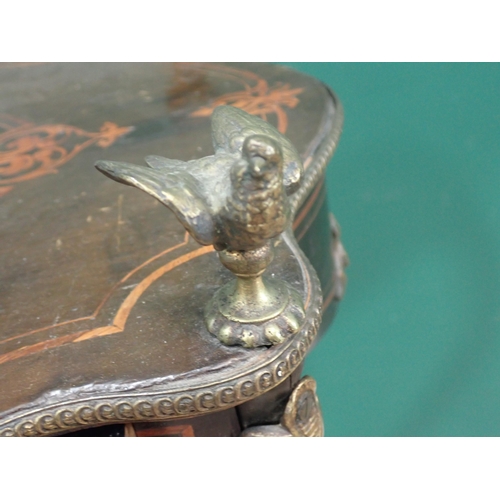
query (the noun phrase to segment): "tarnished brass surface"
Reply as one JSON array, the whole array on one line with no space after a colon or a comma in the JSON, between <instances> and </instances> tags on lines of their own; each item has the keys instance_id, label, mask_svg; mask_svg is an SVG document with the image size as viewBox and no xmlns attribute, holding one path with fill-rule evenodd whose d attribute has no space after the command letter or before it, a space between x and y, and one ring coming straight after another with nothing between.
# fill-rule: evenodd
<instances>
[{"instance_id":1,"label":"tarnished brass surface","mask_svg":"<svg viewBox=\"0 0 500 500\"><path fill-rule=\"evenodd\" d=\"M205 309L207 329L226 345L239 345L249 348L279 344L298 331L305 315L302 298L283 280L261 276L273 259L275 241L290 223L290 211L288 196L299 188L303 168L299 155L289 140L266 122L239 109L227 106L215 108L212 117L212 136L215 155L185 162L155 156L146 158L147 167L118 162L100 161L96 163L97 169L114 180L143 190L171 209L190 234L202 245L212 245L218 250L221 263L236 276L235 280L218 290Z\"/></svg>"},{"instance_id":2,"label":"tarnished brass surface","mask_svg":"<svg viewBox=\"0 0 500 500\"><path fill-rule=\"evenodd\" d=\"M265 425L250 427L241 433L241 437L293 437L289 430L279 423L274 425Z\"/></svg>"},{"instance_id":3,"label":"tarnished brass surface","mask_svg":"<svg viewBox=\"0 0 500 500\"><path fill-rule=\"evenodd\" d=\"M266 425L249 427L242 433L242 437L320 437L324 436L324 427L322 413L316 393L316 381L311 377L305 375L300 381L290 396L280 423L276 425Z\"/></svg>"},{"instance_id":4,"label":"tarnished brass surface","mask_svg":"<svg viewBox=\"0 0 500 500\"><path fill-rule=\"evenodd\" d=\"M291 395L283 416L282 421L283 426L289 430L294 437L320 437L324 435L324 428L321 410L316 393L316 381L311 377L305 376L298 384Z\"/></svg>"},{"instance_id":5,"label":"tarnished brass surface","mask_svg":"<svg viewBox=\"0 0 500 500\"><path fill-rule=\"evenodd\" d=\"M335 282L336 284L334 291L334 297L338 302L343 298L347 282L347 277L344 269L349 265L349 258L341 241L341 230L340 226L332 213L329 214L331 233L332 231L332 254L335 268L336 278Z\"/></svg>"}]
</instances>

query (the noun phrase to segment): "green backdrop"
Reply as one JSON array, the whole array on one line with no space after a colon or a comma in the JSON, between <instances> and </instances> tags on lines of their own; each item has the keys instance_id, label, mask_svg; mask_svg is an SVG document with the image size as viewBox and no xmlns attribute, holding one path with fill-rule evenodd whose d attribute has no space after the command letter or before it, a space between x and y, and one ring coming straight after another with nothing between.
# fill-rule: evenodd
<instances>
[{"instance_id":1,"label":"green backdrop","mask_svg":"<svg viewBox=\"0 0 500 500\"><path fill-rule=\"evenodd\" d=\"M343 228L343 241L350 258L347 292L331 329L309 357L304 371L317 379L327 436L500 436L500 64L369 64L283 63L317 78L335 90L345 107L345 129L327 175L329 205Z\"/></svg>"}]
</instances>

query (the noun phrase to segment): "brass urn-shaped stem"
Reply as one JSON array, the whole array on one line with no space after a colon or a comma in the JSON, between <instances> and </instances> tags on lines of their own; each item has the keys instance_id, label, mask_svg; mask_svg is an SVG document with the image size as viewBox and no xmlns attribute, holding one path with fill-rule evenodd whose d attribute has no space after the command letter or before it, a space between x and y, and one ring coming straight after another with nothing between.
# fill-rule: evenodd
<instances>
[{"instance_id":1,"label":"brass urn-shaped stem","mask_svg":"<svg viewBox=\"0 0 500 500\"><path fill-rule=\"evenodd\" d=\"M287 336L298 331L304 314L301 298L291 287L281 280L266 277L262 275L273 258L273 247L269 240L265 245L255 250L243 251L220 251L219 256L223 265L236 275L236 279L219 289L206 308L205 315L208 330L215 335L226 345L238 344L248 347L277 344L283 342Z\"/></svg>"}]
</instances>

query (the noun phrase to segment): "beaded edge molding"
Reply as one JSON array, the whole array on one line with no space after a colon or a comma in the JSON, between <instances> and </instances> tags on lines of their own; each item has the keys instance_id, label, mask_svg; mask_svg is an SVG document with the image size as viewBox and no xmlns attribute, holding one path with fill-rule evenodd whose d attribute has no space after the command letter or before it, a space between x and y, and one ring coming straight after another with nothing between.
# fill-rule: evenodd
<instances>
[{"instance_id":1,"label":"beaded edge molding","mask_svg":"<svg viewBox=\"0 0 500 500\"><path fill-rule=\"evenodd\" d=\"M320 178L324 174L329 161L333 156L342 132L344 117L343 107L340 101L336 95L329 87L325 86L326 91L331 99L328 103L328 111L326 118L329 127L313 154L314 157L311 163L305 171L304 178L299 189L290 199L291 209L294 217L297 210L306 199Z\"/></svg>"},{"instance_id":2,"label":"beaded edge molding","mask_svg":"<svg viewBox=\"0 0 500 500\"><path fill-rule=\"evenodd\" d=\"M311 280L311 303L308 309L305 322L300 331L272 361L235 378L196 389L185 389L171 393L167 392L156 394L140 394L133 397L120 395L116 396L92 397L69 403L56 404L51 408L36 410L11 419L0 426L0 437L21 436L39 436L59 434L96 426L119 423L165 420L190 417L230 408L255 398L272 389L291 375L304 359L316 336L321 322L321 310L322 300L320 282L310 263L305 261L306 270Z\"/></svg>"}]
</instances>

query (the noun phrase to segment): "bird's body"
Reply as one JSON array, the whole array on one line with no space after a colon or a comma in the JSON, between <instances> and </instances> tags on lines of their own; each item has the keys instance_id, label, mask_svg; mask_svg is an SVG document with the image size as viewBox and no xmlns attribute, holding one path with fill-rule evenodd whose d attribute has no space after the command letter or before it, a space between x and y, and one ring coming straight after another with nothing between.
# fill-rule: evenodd
<instances>
[{"instance_id":1,"label":"bird's body","mask_svg":"<svg viewBox=\"0 0 500 500\"><path fill-rule=\"evenodd\" d=\"M249 250L259 247L267 240L275 237L281 233L285 228L288 215L288 202L282 179L282 156L279 146L270 138L259 136L252 136L245 141L243 148L243 158L232 166L230 177L231 183L231 191L220 215L221 221L229 238L231 250Z\"/></svg>"},{"instance_id":2,"label":"bird's body","mask_svg":"<svg viewBox=\"0 0 500 500\"><path fill-rule=\"evenodd\" d=\"M147 167L119 162L100 161L95 165L99 170L116 181L137 187L151 195L170 208L197 242L203 245L213 244L217 250L245 251L260 247L266 241L279 235L285 228L289 212L288 196L298 185L302 170L299 156L289 141L268 124L235 108L224 106L215 110L212 121L215 155L187 162L152 156L146 158Z\"/></svg>"}]
</instances>

